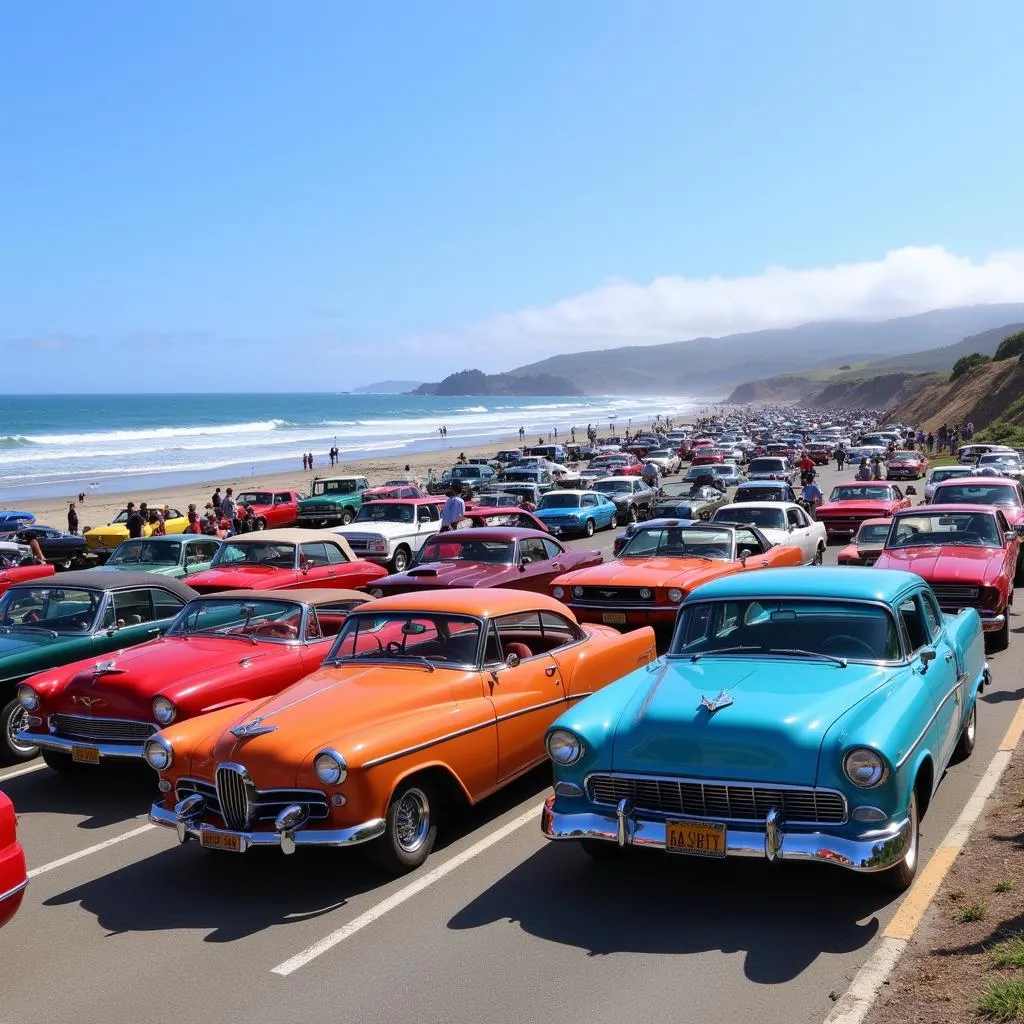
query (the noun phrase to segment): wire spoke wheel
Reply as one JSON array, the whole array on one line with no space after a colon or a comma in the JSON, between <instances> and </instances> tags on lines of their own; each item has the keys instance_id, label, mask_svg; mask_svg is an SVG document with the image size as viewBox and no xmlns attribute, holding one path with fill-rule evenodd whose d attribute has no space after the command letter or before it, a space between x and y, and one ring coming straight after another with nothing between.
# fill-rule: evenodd
<instances>
[{"instance_id":1,"label":"wire spoke wheel","mask_svg":"<svg viewBox=\"0 0 1024 1024\"><path fill-rule=\"evenodd\" d=\"M425 793L417 788L409 788L398 802L395 818L395 837L398 845L406 853L414 853L422 847L430 831L431 824L429 803Z\"/></svg>"}]
</instances>

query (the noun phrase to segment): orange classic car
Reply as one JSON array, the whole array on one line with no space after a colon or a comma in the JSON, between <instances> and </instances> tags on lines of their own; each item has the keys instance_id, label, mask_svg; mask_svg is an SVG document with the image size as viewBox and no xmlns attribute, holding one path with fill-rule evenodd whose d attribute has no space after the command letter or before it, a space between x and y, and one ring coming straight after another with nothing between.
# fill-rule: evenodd
<instances>
[{"instance_id":1,"label":"orange classic car","mask_svg":"<svg viewBox=\"0 0 1024 1024\"><path fill-rule=\"evenodd\" d=\"M151 807L150 822L176 830L180 843L193 838L208 849L241 852L255 846L278 846L285 854L307 845L344 847L367 842L381 864L397 875L418 867L430 854L444 807L476 803L546 759L543 737L552 720L576 702L656 658L653 630L641 629L626 635L600 625L581 626L562 604L546 596L512 590L458 589L399 595L372 601L350 612L322 668L274 697L228 708L171 725L145 742L145 759L158 773L162 797Z\"/></svg>"},{"instance_id":2,"label":"orange classic car","mask_svg":"<svg viewBox=\"0 0 1024 1024\"><path fill-rule=\"evenodd\" d=\"M699 585L721 576L752 569L800 565L804 562L800 546L772 544L756 527L700 523L671 519L655 519L637 525L617 558L593 567L563 574L553 580L550 593L571 608L579 621L631 627L672 625L682 599Z\"/></svg>"}]
</instances>

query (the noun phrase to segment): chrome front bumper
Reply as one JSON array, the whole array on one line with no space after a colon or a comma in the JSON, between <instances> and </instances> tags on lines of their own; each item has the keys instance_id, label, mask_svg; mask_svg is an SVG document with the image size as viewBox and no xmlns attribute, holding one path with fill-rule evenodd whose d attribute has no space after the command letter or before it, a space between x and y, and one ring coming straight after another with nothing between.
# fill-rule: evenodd
<instances>
[{"instance_id":1,"label":"chrome front bumper","mask_svg":"<svg viewBox=\"0 0 1024 1024\"><path fill-rule=\"evenodd\" d=\"M1002 628L1006 620L1005 615L1001 614L995 615L980 615L983 629L983 631L993 631Z\"/></svg>"},{"instance_id":2,"label":"chrome front bumper","mask_svg":"<svg viewBox=\"0 0 1024 1024\"><path fill-rule=\"evenodd\" d=\"M141 759L143 755L143 745L132 743L103 743L83 739L75 740L48 733L44 734L18 730L15 735L16 741L45 749L72 755L73 748L84 748L97 751L100 759Z\"/></svg>"},{"instance_id":3,"label":"chrome front bumper","mask_svg":"<svg viewBox=\"0 0 1024 1024\"><path fill-rule=\"evenodd\" d=\"M200 804L190 803L190 797L178 803L174 810L169 810L160 802L153 803L148 819L152 824L176 830L180 844L192 838L201 839L203 834L240 837L240 853L253 846L277 846L286 854L293 853L297 846L321 846L340 847L357 845L377 838L385 832L385 819L374 819L346 829L302 828L281 827L280 815L274 831L237 831L218 828L201 823L199 819L205 809Z\"/></svg>"},{"instance_id":4,"label":"chrome front bumper","mask_svg":"<svg viewBox=\"0 0 1024 1024\"><path fill-rule=\"evenodd\" d=\"M750 830L727 827L725 856L756 858L771 861L818 862L831 864L860 872L878 872L893 866L903 858L911 840L910 820L904 820L888 828L866 833L856 840L817 832L787 832L781 816L773 811L767 815L764 830ZM628 799L619 801L614 816L591 812L563 813L554 810L555 795L545 800L541 825L543 834L550 840L595 840L615 842L621 847L666 848L666 821L654 818L641 819Z\"/></svg>"}]
</instances>

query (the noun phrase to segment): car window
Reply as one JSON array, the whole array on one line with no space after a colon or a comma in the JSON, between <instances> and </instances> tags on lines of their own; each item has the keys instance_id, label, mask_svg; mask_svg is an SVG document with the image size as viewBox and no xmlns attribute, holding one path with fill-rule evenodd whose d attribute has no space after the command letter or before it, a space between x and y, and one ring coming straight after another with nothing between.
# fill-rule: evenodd
<instances>
[{"instance_id":1,"label":"car window","mask_svg":"<svg viewBox=\"0 0 1024 1024\"><path fill-rule=\"evenodd\" d=\"M920 608L915 600L911 598L903 602L900 606L900 619L908 641L909 650L914 653L928 644L929 638Z\"/></svg>"},{"instance_id":2,"label":"car window","mask_svg":"<svg viewBox=\"0 0 1024 1024\"><path fill-rule=\"evenodd\" d=\"M942 622L941 615L932 593L922 592L919 596L924 621L927 632L932 642L937 640L942 630Z\"/></svg>"},{"instance_id":3,"label":"car window","mask_svg":"<svg viewBox=\"0 0 1024 1024\"><path fill-rule=\"evenodd\" d=\"M563 549L556 543L550 540L541 541L545 551L546 557L552 559L557 557L563 553Z\"/></svg>"},{"instance_id":4,"label":"car window","mask_svg":"<svg viewBox=\"0 0 1024 1024\"><path fill-rule=\"evenodd\" d=\"M325 543L329 565L336 565L347 562L347 558L343 550L336 545L331 543Z\"/></svg>"},{"instance_id":5,"label":"car window","mask_svg":"<svg viewBox=\"0 0 1024 1024\"><path fill-rule=\"evenodd\" d=\"M274 500L275 505L291 503L291 494L288 492L275 493Z\"/></svg>"},{"instance_id":6,"label":"car window","mask_svg":"<svg viewBox=\"0 0 1024 1024\"><path fill-rule=\"evenodd\" d=\"M765 552L765 546L751 529L737 528L735 534L736 549L738 553L742 549L749 550L756 554Z\"/></svg>"},{"instance_id":7,"label":"car window","mask_svg":"<svg viewBox=\"0 0 1024 1024\"><path fill-rule=\"evenodd\" d=\"M787 516L787 524L796 527L803 527L799 509L787 509L786 518Z\"/></svg>"},{"instance_id":8,"label":"car window","mask_svg":"<svg viewBox=\"0 0 1024 1024\"><path fill-rule=\"evenodd\" d=\"M596 507L598 504L597 496L592 494L583 495L582 503L583 507Z\"/></svg>"},{"instance_id":9,"label":"car window","mask_svg":"<svg viewBox=\"0 0 1024 1024\"><path fill-rule=\"evenodd\" d=\"M304 560L310 567L322 567L330 564L330 558L329 558L326 544L322 542L316 542L312 543L303 543L300 547L300 561Z\"/></svg>"},{"instance_id":10,"label":"car window","mask_svg":"<svg viewBox=\"0 0 1024 1024\"><path fill-rule=\"evenodd\" d=\"M190 553L195 552L195 556L196 561L210 561L215 555L220 545L212 541L206 540L193 543L190 548Z\"/></svg>"},{"instance_id":11,"label":"car window","mask_svg":"<svg viewBox=\"0 0 1024 1024\"><path fill-rule=\"evenodd\" d=\"M154 592L149 589L138 589L117 592L112 594L117 624L127 626L154 621L155 616L154 603Z\"/></svg>"},{"instance_id":12,"label":"car window","mask_svg":"<svg viewBox=\"0 0 1024 1024\"><path fill-rule=\"evenodd\" d=\"M533 611L499 617L493 621L501 647L501 661L506 660L509 654L515 653L523 660L543 653L542 632L539 612Z\"/></svg>"},{"instance_id":13,"label":"car window","mask_svg":"<svg viewBox=\"0 0 1024 1024\"><path fill-rule=\"evenodd\" d=\"M546 645L554 641L553 645L547 646L547 652L551 653L569 644L576 642L585 635L579 628L559 614L543 610L540 614L541 627Z\"/></svg>"},{"instance_id":14,"label":"car window","mask_svg":"<svg viewBox=\"0 0 1024 1024\"><path fill-rule=\"evenodd\" d=\"M530 538L520 542L520 548L519 552L520 560L523 561L528 558L532 562L545 561L548 557L543 539Z\"/></svg>"}]
</instances>

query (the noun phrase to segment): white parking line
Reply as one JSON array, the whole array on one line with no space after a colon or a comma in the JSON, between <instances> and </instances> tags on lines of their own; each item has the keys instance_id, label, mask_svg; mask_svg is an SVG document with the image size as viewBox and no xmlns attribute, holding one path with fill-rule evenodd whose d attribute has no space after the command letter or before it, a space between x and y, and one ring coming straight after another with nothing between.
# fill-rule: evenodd
<instances>
[{"instance_id":1,"label":"white parking line","mask_svg":"<svg viewBox=\"0 0 1024 1024\"><path fill-rule=\"evenodd\" d=\"M273 968L271 973L286 977L374 922L461 866L527 823L538 820L544 804L538 804L515 819L385 899L367 911L298 954Z\"/></svg>"},{"instance_id":2,"label":"white parking line","mask_svg":"<svg viewBox=\"0 0 1024 1024\"><path fill-rule=\"evenodd\" d=\"M40 770L46 767L45 763L39 763L0 775L0 783L27 774Z\"/></svg>"},{"instance_id":3,"label":"white parking line","mask_svg":"<svg viewBox=\"0 0 1024 1024\"><path fill-rule=\"evenodd\" d=\"M94 845L85 849L32 869L28 873L28 879L33 878L73 862L156 828L153 824L146 824L137 828Z\"/></svg>"}]
</instances>

